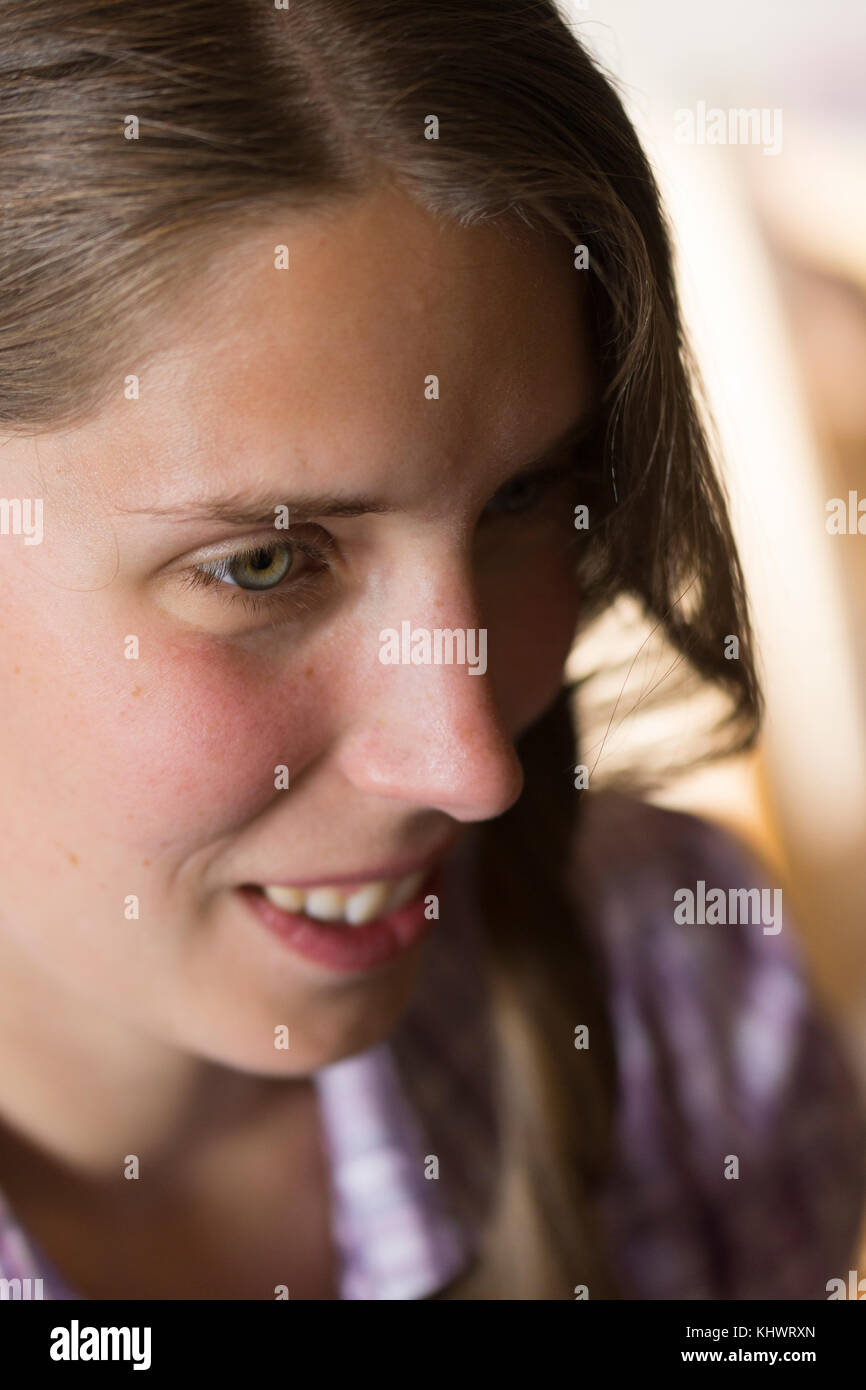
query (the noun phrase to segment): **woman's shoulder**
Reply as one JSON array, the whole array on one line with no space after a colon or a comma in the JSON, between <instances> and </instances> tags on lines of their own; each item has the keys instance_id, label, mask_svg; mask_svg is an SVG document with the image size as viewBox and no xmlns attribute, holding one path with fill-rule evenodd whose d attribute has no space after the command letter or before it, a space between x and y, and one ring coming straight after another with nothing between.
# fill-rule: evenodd
<instances>
[{"instance_id":1,"label":"woman's shoulder","mask_svg":"<svg viewBox=\"0 0 866 1390\"><path fill-rule=\"evenodd\" d=\"M736 976L753 976L755 971L773 966L791 975L793 992L802 997L806 991L804 961L784 887L762 860L733 833L692 813L670 809L612 790L588 795L578 822L566 875L568 888L583 908L582 919L607 958L614 958L630 977L638 974L647 987L665 976L656 972L667 962L691 960L695 967L713 964ZM704 983L721 998L726 997L720 981L709 976ZM645 975L643 967L658 967Z\"/></svg>"},{"instance_id":2,"label":"woman's shoulder","mask_svg":"<svg viewBox=\"0 0 866 1390\"><path fill-rule=\"evenodd\" d=\"M846 1277L864 1193L863 1159L866 1125L858 1085L839 1037L813 991L783 889L766 865L733 835L698 817L611 792L587 795L568 875L606 976L619 1066L618 1164L607 1210L639 1297L820 1298L831 1278Z\"/></svg>"},{"instance_id":3,"label":"woman's shoulder","mask_svg":"<svg viewBox=\"0 0 866 1390\"><path fill-rule=\"evenodd\" d=\"M668 808L620 791L607 790L586 794L576 826L575 853L583 872L627 889L639 875L642 890L654 887L668 889L673 871L689 871L694 867L711 866L723 871L747 869L753 874L767 871L741 840L719 825L692 813Z\"/></svg>"}]
</instances>

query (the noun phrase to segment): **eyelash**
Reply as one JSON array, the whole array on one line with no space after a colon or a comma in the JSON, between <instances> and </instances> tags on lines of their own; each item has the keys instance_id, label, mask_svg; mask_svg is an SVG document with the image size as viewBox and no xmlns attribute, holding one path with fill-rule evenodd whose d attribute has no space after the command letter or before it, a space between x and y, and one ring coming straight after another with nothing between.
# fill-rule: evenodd
<instances>
[{"instance_id":1,"label":"eyelash","mask_svg":"<svg viewBox=\"0 0 866 1390\"><path fill-rule=\"evenodd\" d=\"M269 541L242 548L202 565L193 567L183 574L186 588L216 590L221 600L230 605L241 604L249 613L258 614L267 608L282 605L294 609L303 609L305 596L316 587L316 582L322 570L327 568L325 548L318 548L295 538L291 542ZM289 547L321 565L319 570L306 572L299 578L289 582L286 587L275 586L269 590L252 590L226 581L232 567L244 561L252 561L263 552Z\"/></svg>"},{"instance_id":2,"label":"eyelash","mask_svg":"<svg viewBox=\"0 0 866 1390\"><path fill-rule=\"evenodd\" d=\"M298 612L306 607L304 600L315 587L322 570L327 568L325 549L294 539L290 542L270 541L242 548L184 572L184 583L187 588L216 590L222 601L232 605L241 603L248 612L256 614L280 604ZM233 565L246 561L251 561L263 551L267 552L287 545L320 564L322 569L306 573L292 582L289 574L287 586L258 591L225 582ZM554 486L572 471L575 463L571 462L564 467L560 465L511 482L501 491L524 484L534 485L540 490L530 504L512 512L494 513L494 519L505 519L530 513L540 506Z\"/></svg>"}]
</instances>

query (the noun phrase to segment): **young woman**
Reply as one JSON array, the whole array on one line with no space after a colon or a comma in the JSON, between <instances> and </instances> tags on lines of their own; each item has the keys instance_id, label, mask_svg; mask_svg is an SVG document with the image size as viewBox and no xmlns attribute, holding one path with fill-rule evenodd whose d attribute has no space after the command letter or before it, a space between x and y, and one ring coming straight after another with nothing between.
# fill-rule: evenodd
<instances>
[{"instance_id":1,"label":"young woman","mask_svg":"<svg viewBox=\"0 0 866 1390\"><path fill-rule=\"evenodd\" d=\"M0 946L0 1277L42 1279L46 1298L381 1298L826 1297L827 1280L846 1273L862 1199L862 1122L852 1078L804 983L788 925L683 923L676 907L682 888L752 889L761 874L720 831L626 795L586 791L564 662L582 628L622 593L636 596L693 672L729 696L728 747L753 741L760 707L742 577L690 385L657 190L619 100L548 0L302 0L298 4L0 0L0 169L3 192L0 322L3 811Z\"/></svg>"}]
</instances>

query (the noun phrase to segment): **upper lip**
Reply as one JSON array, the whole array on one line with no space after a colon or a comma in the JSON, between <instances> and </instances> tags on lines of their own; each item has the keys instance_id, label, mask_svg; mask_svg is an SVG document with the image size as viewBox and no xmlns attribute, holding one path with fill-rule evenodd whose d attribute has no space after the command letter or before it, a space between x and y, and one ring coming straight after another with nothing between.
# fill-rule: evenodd
<instances>
[{"instance_id":1,"label":"upper lip","mask_svg":"<svg viewBox=\"0 0 866 1390\"><path fill-rule=\"evenodd\" d=\"M421 857L399 859L353 873L329 876L322 874L303 879L275 877L264 877L254 880L257 884L305 889L319 887L347 887L382 880L400 879L409 875L430 870L443 859L458 837L454 837L434 853Z\"/></svg>"}]
</instances>

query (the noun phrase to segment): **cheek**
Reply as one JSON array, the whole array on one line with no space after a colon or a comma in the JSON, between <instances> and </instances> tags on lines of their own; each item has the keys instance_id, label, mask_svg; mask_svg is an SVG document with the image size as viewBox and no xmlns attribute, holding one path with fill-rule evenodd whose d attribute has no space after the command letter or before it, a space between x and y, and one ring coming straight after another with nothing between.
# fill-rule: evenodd
<instances>
[{"instance_id":1,"label":"cheek","mask_svg":"<svg viewBox=\"0 0 866 1390\"><path fill-rule=\"evenodd\" d=\"M111 845L148 856L168 847L171 858L236 830L278 798L274 768L284 763L292 774L312 758L327 732L326 692L309 662L287 660L284 640L274 644L281 661L261 646L244 650L202 635L168 636L162 623L131 623L84 605L42 620L34 639L22 625L5 649L12 654L3 664L1 745L5 777L22 788L14 819L30 840L38 830L43 848L56 842L83 856L88 840L111 858ZM125 638L132 630L138 638L138 658L127 659Z\"/></svg>"},{"instance_id":2,"label":"cheek","mask_svg":"<svg viewBox=\"0 0 866 1390\"><path fill-rule=\"evenodd\" d=\"M500 573L484 594L483 608L488 629L488 661L495 692L509 731L514 735L528 727L546 708L562 684L563 668L573 642L579 611L573 553L564 547L558 560L555 553L504 578Z\"/></svg>"},{"instance_id":3,"label":"cheek","mask_svg":"<svg viewBox=\"0 0 866 1390\"><path fill-rule=\"evenodd\" d=\"M113 804L135 822L137 834L150 840L207 844L244 826L282 794L275 785L278 767L286 766L291 779L327 739L328 711L312 668L286 659L284 643L279 643L280 665L259 651L243 650L206 637L161 643L155 659L127 662L111 728L103 742L103 776L120 784Z\"/></svg>"}]
</instances>

